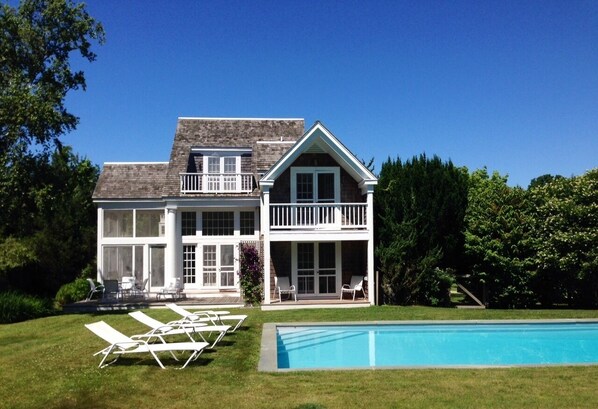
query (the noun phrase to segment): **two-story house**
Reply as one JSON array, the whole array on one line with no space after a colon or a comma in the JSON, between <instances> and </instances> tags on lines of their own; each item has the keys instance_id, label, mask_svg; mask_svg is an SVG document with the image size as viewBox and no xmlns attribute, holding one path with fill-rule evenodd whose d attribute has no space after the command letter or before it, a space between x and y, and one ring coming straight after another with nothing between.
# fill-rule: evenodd
<instances>
[{"instance_id":1,"label":"two-story house","mask_svg":"<svg viewBox=\"0 0 598 409\"><path fill-rule=\"evenodd\" d=\"M339 298L342 284L349 282L352 275L366 275L372 288L374 278L373 221L373 191L378 179L330 132L318 121L305 132L303 119L247 119L179 118L169 161L162 163L105 163L92 198L98 207L98 281L133 276L140 282L147 278L150 292L159 291L178 277L188 297L239 292L238 277L239 243L251 242L260 248L264 264L264 303L271 304L274 276L287 277L296 285L298 299ZM374 293L369 291L369 302L374 304Z\"/></svg>"}]
</instances>

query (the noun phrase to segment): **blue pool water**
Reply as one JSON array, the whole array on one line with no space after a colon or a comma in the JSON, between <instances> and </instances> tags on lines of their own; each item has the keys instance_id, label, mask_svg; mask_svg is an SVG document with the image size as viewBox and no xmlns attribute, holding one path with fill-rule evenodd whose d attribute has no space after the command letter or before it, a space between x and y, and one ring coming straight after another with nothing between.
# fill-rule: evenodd
<instances>
[{"instance_id":1,"label":"blue pool water","mask_svg":"<svg viewBox=\"0 0 598 409\"><path fill-rule=\"evenodd\" d=\"M447 367L567 364L598 364L598 322L585 323L556 323L496 324L410 324L388 325L304 326L277 326L277 356L279 369L403 367Z\"/></svg>"}]
</instances>

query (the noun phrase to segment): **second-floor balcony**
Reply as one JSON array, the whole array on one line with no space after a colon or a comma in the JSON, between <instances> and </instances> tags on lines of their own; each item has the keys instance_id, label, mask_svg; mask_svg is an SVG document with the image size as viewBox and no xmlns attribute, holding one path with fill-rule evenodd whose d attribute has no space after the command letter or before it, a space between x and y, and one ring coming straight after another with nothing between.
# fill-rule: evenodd
<instances>
[{"instance_id":1,"label":"second-floor balcony","mask_svg":"<svg viewBox=\"0 0 598 409\"><path fill-rule=\"evenodd\" d=\"M336 229L340 230L353 229L365 229L368 227L366 218L367 210L367 203L275 203L270 205L270 228L273 230L284 230L297 229L302 230L325 229Z\"/></svg>"},{"instance_id":2,"label":"second-floor balcony","mask_svg":"<svg viewBox=\"0 0 598 409\"><path fill-rule=\"evenodd\" d=\"M182 194L209 193L249 193L253 191L253 175L250 173L180 173L180 188Z\"/></svg>"}]
</instances>

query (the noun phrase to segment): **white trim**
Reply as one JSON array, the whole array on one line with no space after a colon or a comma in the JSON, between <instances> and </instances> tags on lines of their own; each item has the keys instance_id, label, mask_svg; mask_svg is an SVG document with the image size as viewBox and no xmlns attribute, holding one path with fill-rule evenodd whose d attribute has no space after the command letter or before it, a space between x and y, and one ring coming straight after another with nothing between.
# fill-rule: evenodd
<instances>
[{"instance_id":1,"label":"white trim","mask_svg":"<svg viewBox=\"0 0 598 409\"><path fill-rule=\"evenodd\" d=\"M298 141L294 140L282 141L272 140L274 141L256 141L257 144L294 144Z\"/></svg>"},{"instance_id":2,"label":"white trim","mask_svg":"<svg viewBox=\"0 0 598 409\"><path fill-rule=\"evenodd\" d=\"M191 147L191 152L194 153L210 152L219 153L252 153L252 147L204 147Z\"/></svg>"},{"instance_id":3,"label":"white trim","mask_svg":"<svg viewBox=\"0 0 598 409\"><path fill-rule=\"evenodd\" d=\"M291 203L297 203L297 193L296 178L297 174L312 174L313 176L312 184L313 194L313 203L317 203L317 196L318 186L317 175L323 173L332 173L334 176L334 203L340 202L341 191L340 170L340 166L324 166L320 167L291 167Z\"/></svg>"}]
</instances>

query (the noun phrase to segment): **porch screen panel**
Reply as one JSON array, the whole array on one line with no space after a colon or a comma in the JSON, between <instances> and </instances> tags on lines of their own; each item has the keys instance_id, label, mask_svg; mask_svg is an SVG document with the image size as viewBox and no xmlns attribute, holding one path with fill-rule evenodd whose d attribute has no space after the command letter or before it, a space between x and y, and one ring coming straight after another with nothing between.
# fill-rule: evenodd
<instances>
[{"instance_id":1,"label":"porch screen panel","mask_svg":"<svg viewBox=\"0 0 598 409\"><path fill-rule=\"evenodd\" d=\"M203 269L202 273L203 285L205 287L215 287L217 284L216 278L217 272L216 245L203 245Z\"/></svg>"},{"instance_id":2,"label":"porch screen panel","mask_svg":"<svg viewBox=\"0 0 598 409\"><path fill-rule=\"evenodd\" d=\"M183 279L185 284L194 284L196 281L196 276L195 272L196 264L196 246L192 245L193 246L183 246Z\"/></svg>"},{"instance_id":3,"label":"porch screen panel","mask_svg":"<svg viewBox=\"0 0 598 409\"><path fill-rule=\"evenodd\" d=\"M104 210L103 237L133 237L133 210Z\"/></svg>"},{"instance_id":4,"label":"porch screen panel","mask_svg":"<svg viewBox=\"0 0 598 409\"><path fill-rule=\"evenodd\" d=\"M318 265L319 273L318 281L320 294L332 294L336 293L336 248L335 243L319 243Z\"/></svg>"},{"instance_id":5,"label":"porch screen panel","mask_svg":"<svg viewBox=\"0 0 598 409\"><path fill-rule=\"evenodd\" d=\"M133 246L107 246L103 248L103 269L102 273L103 279L121 280L123 276L132 276L133 259L132 256Z\"/></svg>"},{"instance_id":6,"label":"porch screen panel","mask_svg":"<svg viewBox=\"0 0 598 409\"><path fill-rule=\"evenodd\" d=\"M144 246L134 246L134 273L136 284L142 285L143 281L143 273L144 251Z\"/></svg>"},{"instance_id":7,"label":"porch screen panel","mask_svg":"<svg viewBox=\"0 0 598 409\"><path fill-rule=\"evenodd\" d=\"M223 287L230 287L234 286L234 279L235 275L234 270L234 245L220 245L220 285Z\"/></svg>"},{"instance_id":8,"label":"porch screen panel","mask_svg":"<svg viewBox=\"0 0 598 409\"><path fill-rule=\"evenodd\" d=\"M314 243L297 243L297 264L298 286L298 294L313 294L315 290L314 286L315 282L314 260Z\"/></svg>"},{"instance_id":9,"label":"porch screen panel","mask_svg":"<svg viewBox=\"0 0 598 409\"><path fill-rule=\"evenodd\" d=\"M165 260L165 247L150 247L150 283L152 287L159 287L164 286Z\"/></svg>"},{"instance_id":10,"label":"porch screen panel","mask_svg":"<svg viewBox=\"0 0 598 409\"><path fill-rule=\"evenodd\" d=\"M160 237L161 235L160 222L164 219L164 215L163 211L152 211L136 210L136 237Z\"/></svg>"}]
</instances>

